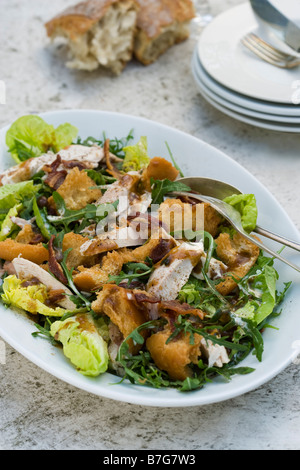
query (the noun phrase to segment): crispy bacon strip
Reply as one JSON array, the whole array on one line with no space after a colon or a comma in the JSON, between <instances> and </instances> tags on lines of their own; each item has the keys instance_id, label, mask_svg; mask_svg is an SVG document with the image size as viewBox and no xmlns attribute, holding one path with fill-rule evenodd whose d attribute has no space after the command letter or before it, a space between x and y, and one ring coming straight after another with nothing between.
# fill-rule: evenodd
<instances>
[{"instance_id":1,"label":"crispy bacon strip","mask_svg":"<svg viewBox=\"0 0 300 470\"><path fill-rule=\"evenodd\" d=\"M48 297L45 303L49 306L51 307L53 306L57 306L59 303L60 302L65 299L66 294L65 294L64 290L60 289L58 291L58 289L56 290L50 290L48 293Z\"/></svg>"},{"instance_id":2,"label":"crispy bacon strip","mask_svg":"<svg viewBox=\"0 0 300 470\"><path fill-rule=\"evenodd\" d=\"M62 162L60 155L57 155L57 158L49 165L45 165L42 170L49 174L48 175L44 182L51 188L55 190L57 190L61 185L64 181L67 175L67 171L63 170L59 171L58 169Z\"/></svg>"},{"instance_id":3,"label":"crispy bacon strip","mask_svg":"<svg viewBox=\"0 0 300 470\"><path fill-rule=\"evenodd\" d=\"M124 175L113 165L111 157L111 154L109 150L110 144L110 140L108 139L106 139L104 145L104 151L107 169L107 172L112 176L118 180L120 180Z\"/></svg>"},{"instance_id":4,"label":"crispy bacon strip","mask_svg":"<svg viewBox=\"0 0 300 470\"><path fill-rule=\"evenodd\" d=\"M49 174L45 180L45 184L46 184L53 189L56 190L63 184L70 170L77 167L81 171L87 169L91 167L88 163L81 162L73 160L70 161L62 160L61 156L58 153L57 157L52 164L43 166L43 170Z\"/></svg>"},{"instance_id":5,"label":"crispy bacon strip","mask_svg":"<svg viewBox=\"0 0 300 470\"><path fill-rule=\"evenodd\" d=\"M205 316L205 314L202 310L191 307L188 303L181 303L176 300L166 301L162 301L157 297L151 295L146 292L134 291L133 290L136 302L140 303L157 304L158 308L158 316L165 316L167 319L171 312L176 314L176 316L183 315L192 315L197 317L202 320Z\"/></svg>"},{"instance_id":6,"label":"crispy bacon strip","mask_svg":"<svg viewBox=\"0 0 300 470\"><path fill-rule=\"evenodd\" d=\"M66 277L60 264L57 259L57 254L54 245L55 236L53 235L49 241L48 245L49 257L49 269L54 276L61 282L66 285L68 282Z\"/></svg>"}]
</instances>

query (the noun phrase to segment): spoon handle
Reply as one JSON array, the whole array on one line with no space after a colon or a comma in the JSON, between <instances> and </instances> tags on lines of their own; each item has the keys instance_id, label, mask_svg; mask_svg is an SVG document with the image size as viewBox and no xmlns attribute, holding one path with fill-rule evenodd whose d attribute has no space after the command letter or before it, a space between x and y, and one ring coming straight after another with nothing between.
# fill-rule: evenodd
<instances>
[{"instance_id":1,"label":"spoon handle","mask_svg":"<svg viewBox=\"0 0 300 470\"><path fill-rule=\"evenodd\" d=\"M256 245L262 250L266 252L272 256L272 257L276 258L287 265L300 273L300 267L296 265L284 258L279 254L255 239L249 235L241 231L240 231L238 227L235 227L243 236Z\"/></svg>"},{"instance_id":2,"label":"spoon handle","mask_svg":"<svg viewBox=\"0 0 300 470\"><path fill-rule=\"evenodd\" d=\"M265 237L273 240L286 246L296 250L300 252L300 244L294 241L285 238L267 230L257 225L254 231L256 231L254 232Z\"/></svg>"}]
</instances>

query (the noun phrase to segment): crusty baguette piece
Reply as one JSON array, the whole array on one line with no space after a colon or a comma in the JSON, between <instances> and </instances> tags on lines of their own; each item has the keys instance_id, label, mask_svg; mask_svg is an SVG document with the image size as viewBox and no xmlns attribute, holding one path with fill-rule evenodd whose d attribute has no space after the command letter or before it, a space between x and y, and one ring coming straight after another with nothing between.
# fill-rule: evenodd
<instances>
[{"instance_id":1,"label":"crusty baguette piece","mask_svg":"<svg viewBox=\"0 0 300 470\"><path fill-rule=\"evenodd\" d=\"M194 6L192 0L137 0L140 6L137 22L137 33L135 38L134 55L141 62L146 65L153 63L162 54L168 49L175 44L183 41L188 38L190 33L189 26L190 22L195 15Z\"/></svg>"},{"instance_id":2,"label":"crusty baguette piece","mask_svg":"<svg viewBox=\"0 0 300 470\"><path fill-rule=\"evenodd\" d=\"M139 6L135 0L87 0L65 10L47 23L46 24L47 34L52 40L57 37L62 37L66 38L70 50L71 60L66 64L70 68L91 71L95 70L100 66L110 69L114 74L120 74L127 63L132 59L137 17L137 11Z\"/></svg>"}]
</instances>

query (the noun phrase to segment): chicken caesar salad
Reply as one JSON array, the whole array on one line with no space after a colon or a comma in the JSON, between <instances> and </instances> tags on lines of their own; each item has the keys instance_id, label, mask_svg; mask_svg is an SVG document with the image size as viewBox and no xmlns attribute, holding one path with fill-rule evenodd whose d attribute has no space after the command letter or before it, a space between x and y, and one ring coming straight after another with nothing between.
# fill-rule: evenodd
<instances>
[{"instance_id":1,"label":"chicken caesar salad","mask_svg":"<svg viewBox=\"0 0 300 470\"><path fill-rule=\"evenodd\" d=\"M270 326L271 319L280 314L280 305L291 283L287 283L278 291L278 273L273 265L274 259L267 256L253 243L239 234L208 204L197 201L190 196L172 197L171 191L190 192L190 188L180 181L181 171L167 142L165 156L149 157L147 135L135 139L133 130L125 137L108 138L105 134L82 139L73 125L67 123L55 128L37 115L20 117L7 131L6 144L15 164L0 174L0 247L1 275L0 296L3 304L29 317L34 323L33 335L37 341L48 340L60 349L72 368L89 377L97 377L107 372L138 385L159 388L173 387L183 392L198 389L219 375L229 381L234 374L250 374L254 369L240 364L250 353L262 362L264 349L263 330ZM254 194L231 195L226 201L240 212L244 229L250 234L256 228L257 206Z\"/></svg>"}]
</instances>

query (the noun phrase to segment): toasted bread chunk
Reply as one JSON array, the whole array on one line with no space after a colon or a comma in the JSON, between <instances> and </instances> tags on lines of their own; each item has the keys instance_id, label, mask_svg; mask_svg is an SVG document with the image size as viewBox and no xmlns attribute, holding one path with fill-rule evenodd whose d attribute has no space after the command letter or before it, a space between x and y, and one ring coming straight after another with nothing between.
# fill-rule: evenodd
<instances>
[{"instance_id":1,"label":"toasted bread chunk","mask_svg":"<svg viewBox=\"0 0 300 470\"><path fill-rule=\"evenodd\" d=\"M217 247L216 251L219 258L227 265L228 271L224 277L224 281L216 285L216 289L223 295L228 295L237 285L232 276L236 279L240 279L244 277L254 265L259 255L260 249L253 243L248 240L238 233L235 234L232 240L228 234L222 232L216 240Z\"/></svg>"},{"instance_id":2,"label":"toasted bread chunk","mask_svg":"<svg viewBox=\"0 0 300 470\"><path fill-rule=\"evenodd\" d=\"M71 59L67 64L68 68L90 71L96 70L100 65L110 70L116 74L120 74L127 63L132 58L134 38L136 27L138 4L133 0L87 0L67 9L46 24L47 33L50 38L61 37L66 38L70 51Z\"/></svg>"},{"instance_id":3,"label":"toasted bread chunk","mask_svg":"<svg viewBox=\"0 0 300 470\"><path fill-rule=\"evenodd\" d=\"M151 189L151 177L155 180L162 180L167 179L174 182L179 175L179 172L170 162L165 159L161 157L153 157L150 162L146 169L144 170L141 178L145 187L149 192Z\"/></svg>"},{"instance_id":4,"label":"toasted bread chunk","mask_svg":"<svg viewBox=\"0 0 300 470\"><path fill-rule=\"evenodd\" d=\"M68 269L76 268L81 265L82 266L93 266L96 262L96 256L86 256L82 253L80 249L84 243L86 243L87 238L75 233L71 232L64 235L63 242L63 253L71 248L71 251L67 254L66 264Z\"/></svg>"},{"instance_id":5,"label":"toasted bread chunk","mask_svg":"<svg viewBox=\"0 0 300 470\"><path fill-rule=\"evenodd\" d=\"M138 327L147 321L147 311L143 307L143 305L137 303L134 296L130 290L111 284L106 284L98 295L97 300L92 303L92 308L94 312L107 315L110 319L119 329L125 339ZM140 345L135 346L130 339L129 344L131 353L135 353L140 349Z\"/></svg>"},{"instance_id":6,"label":"toasted bread chunk","mask_svg":"<svg viewBox=\"0 0 300 470\"><path fill-rule=\"evenodd\" d=\"M17 235L15 239L16 242L25 244L29 244L33 239L35 235L31 225L30 224L26 224L20 231Z\"/></svg>"},{"instance_id":7,"label":"toasted bread chunk","mask_svg":"<svg viewBox=\"0 0 300 470\"><path fill-rule=\"evenodd\" d=\"M0 242L0 258L4 260L11 261L15 258L21 257L30 261L37 264L41 264L49 260L49 255L48 250L44 247L42 243L35 245L31 245L24 243L18 243L17 241L8 238L4 241Z\"/></svg>"},{"instance_id":8,"label":"toasted bread chunk","mask_svg":"<svg viewBox=\"0 0 300 470\"><path fill-rule=\"evenodd\" d=\"M78 272L73 277L75 285L80 289L89 292L94 291L98 289L108 282L109 275L117 275L121 270L124 264L131 261L134 261L134 257L132 256L131 252L126 249L121 249L121 250L109 252L103 259L101 264L96 265L90 268L86 268L82 266L78 266Z\"/></svg>"},{"instance_id":9,"label":"toasted bread chunk","mask_svg":"<svg viewBox=\"0 0 300 470\"><path fill-rule=\"evenodd\" d=\"M67 176L63 184L59 187L57 191L63 198L65 202L67 208L71 210L79 210L87 206L86 205L94 202L101 197L101 189L95 189L95 183L87 174L84 170L80 171L77 167L74 167Z\"/></svg>"},{"instance_id":10,"label":"toasted bread chunk","mask_svg":"<svg viewBox=\"0 0 300 470\"><path fill-rule=\"evenodd\" d=\"M197 364L201 355L200 349L200 345L202 337L196 333L194 336L194 343L190 345L190 334L183 335L173 340L166 344L172 333L170 329L168 328L152 335L146 340L146 345L157 367L162 370L166 371L173 380L184 380L191 376L191 370L189 366L192 363Z\"/></svg>"},{"instance_id":11,"label":"toasted bread chunk","mask_svg":"<svg viewBox=\"0 0 300 470\"><path fill-rule=\"evenodd\" d=\"M140 7L138 14L137 24L138 30L135 39L134 53L136 58L145 65L153 63L162 54L175 44L181 42L189 37L189 25L190 21L195 15L193 4L192 0L138 0Z\"/></svg>"},{"instance_id":12,"label":"toasted bread chunk","mask_svg":"<svg viewBox=\"0 0 300 470\"><path fill-rule=\"evenodd\" d=\"M185 203L178 199L167 199L160 205L159 212L159 216L160 220L164 225L168 231L177 234L177 239L181 232L186 233L191 230L195 231L204 230L210 233L214 237L215 237L222 219L218 213L207 203L193 204Z\"/></svg>"}]
</instances>

